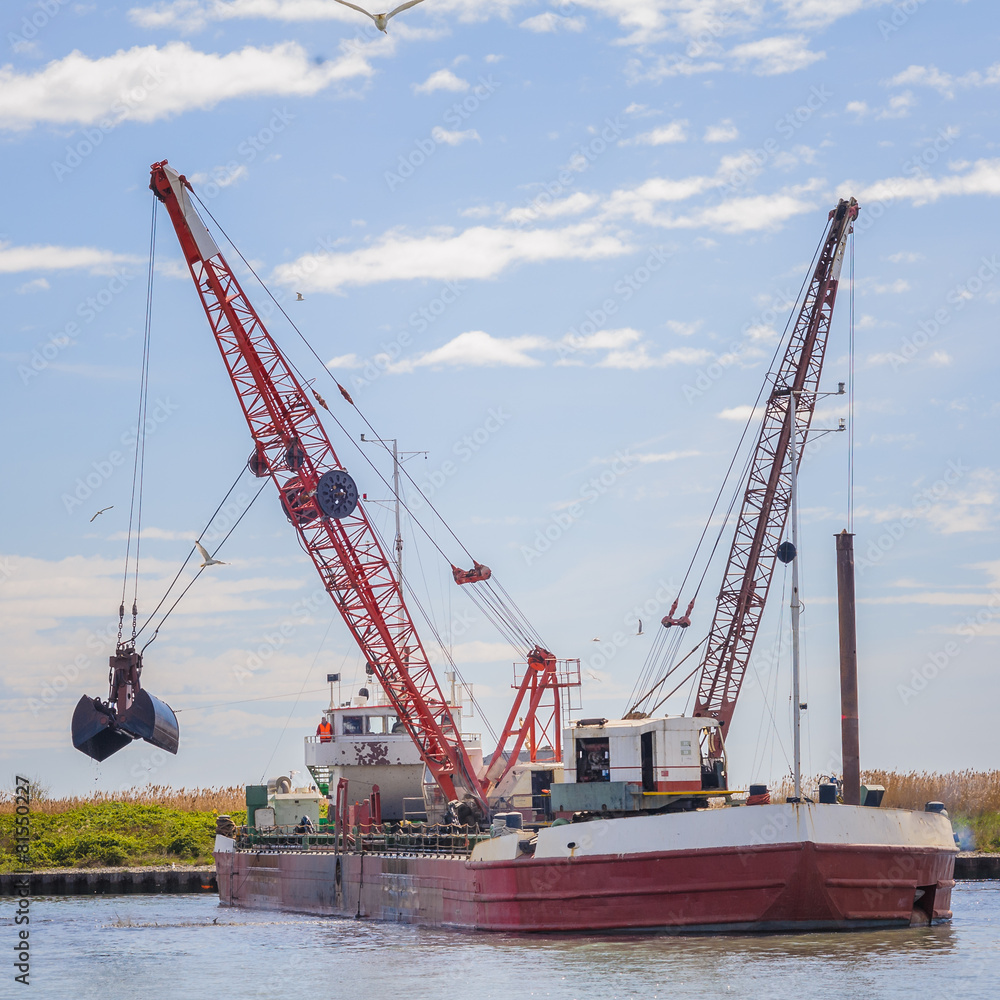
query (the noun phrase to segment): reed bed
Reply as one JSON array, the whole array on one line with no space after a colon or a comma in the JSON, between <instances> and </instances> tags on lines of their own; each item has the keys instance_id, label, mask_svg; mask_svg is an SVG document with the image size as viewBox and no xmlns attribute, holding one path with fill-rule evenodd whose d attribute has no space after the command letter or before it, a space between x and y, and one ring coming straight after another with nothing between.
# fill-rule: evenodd
<instances>
[{"instance_id":1,"label":"reed bed","mask_svg":"<svg viewBox=\"0 0 1000 1000\"><path fill-rule=\"evenodd\" d=\"M933 772L900 772L880 770L862 771L862 785L883 785L886 790L882 803L883 807L921 810L930 801L942 801L951 816L975 819L984 816L1000 814L1000 771L981 772L970 770L943 773ZM793 792L791 779L787 777L772 785L772 801L782 801ZM821 776L803 780L803 793L813 799L818 798L818 788Z\"/></svg>"},{"instance_id":2,"label":"reed bed","mask_svg":"<svg viewBox=\"0 0 1000 1000\"><path fill-rule=\"evenodd\" d=\"M883 784L886 789L883 806L899 808L920 809L929 801L942 801L951 815L971 818L1000 813L1000 771L979 772L967 770L944 773L930 772L908 772L904 773L873 770L862 772L862 784Z\"/></svg>"},{"instance_id":3,"label":"reed bed","mask_svg":"<svg viewBox=\"0 0 1000 1000\"><path fill-rule=\"evenodd\" d=\"M132 805L155 805L186 812L228 814L245 808L245 789L241 785L215 788L174 788L167 786L150 784L140 788L133 788L115 792L96 791L90 795L55 798L49 797L45 790L37 787L32 790L31 810L33 814L56 815L85 806L102 805L114 803ZM13 813L15 805L13 792L0 790L0 814Z\"/></svg>"}]
</instances>

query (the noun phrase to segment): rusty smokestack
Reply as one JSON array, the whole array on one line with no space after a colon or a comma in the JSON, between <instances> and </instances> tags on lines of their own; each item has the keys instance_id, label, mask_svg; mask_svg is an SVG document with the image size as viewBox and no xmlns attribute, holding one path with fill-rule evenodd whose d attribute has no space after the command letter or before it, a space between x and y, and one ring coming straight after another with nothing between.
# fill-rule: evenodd
<instances>
[{"instance_id":1,"label":"rusty smokestack","mask_svg":"<svg viewBox=\"0 0 1000 1000\"><path fill-rule=\"evenodd\" d=\"M853 535L845 530L836 535L839 623L843 777L843 800L845 804L860 805L860 767L855 590Z\"/></svg>"}]
</instances>

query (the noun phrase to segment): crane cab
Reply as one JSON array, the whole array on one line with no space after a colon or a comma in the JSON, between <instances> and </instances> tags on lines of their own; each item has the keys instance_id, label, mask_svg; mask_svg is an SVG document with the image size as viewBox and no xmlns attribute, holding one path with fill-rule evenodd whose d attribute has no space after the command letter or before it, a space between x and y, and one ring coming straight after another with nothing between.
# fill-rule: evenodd
<instances>
[{"instance_id":1,"label":"crane cab","mask_svg":"<svg viewBox=\"0 0 1000 1000\"><path fill-rule=\"evenodd\" d=\"M565 729L566 766L562 783L551 786L553 814L585 812L620 813L694 808L711 796L727 792L726 763L719 722L713 718L666 717L639 719L580 719Z\"/></svg>"}]
</instances>

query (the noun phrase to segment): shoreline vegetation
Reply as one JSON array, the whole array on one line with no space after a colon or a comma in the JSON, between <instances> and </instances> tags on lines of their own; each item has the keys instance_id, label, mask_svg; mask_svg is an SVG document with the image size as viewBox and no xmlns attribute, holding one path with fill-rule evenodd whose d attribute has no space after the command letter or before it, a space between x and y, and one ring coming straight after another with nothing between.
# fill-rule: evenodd
<instances>
[{"instance_id":1,"label":"shoreline vegetation","mask_svg":"<svg viewBox=\"0 0 1000 1000\"><path fill-rule=\"evenodd\" d=\"M178 789L154 785L117 792L99 792L87 797L51 798L43 787L34 786L30 808L30 863L33 871L116 867L211 866L217 815L228 814L239 825L246 820L244 787ZM4 791L0 793L0 872L12 872L20 866L14 851L14 794Z\"/></svg>"},{"instance_id":2,"label":"shoreline vegetation","mask_svg":"<svg viewBox=\"0 0 1000 1000\"><path fill-rule=\"evenodd\" d=\"M212 853L217 815L228 814L238 826L246 821L245 792L242 786L185 789L151 785L118 792L99 792L87 797L51 798L44 788L32 787L30 861L33 870L121 867L204 866L213 865ZM887 790L881 807L922 810L928 801L942 801L948 810L963 851L1000 852L1000 771L978 772L970 770L942 773L871 770L862 773L863 784L883 784ZM14 833L14 792L0 791L0 873L18 869ZM782 781L771 783L774 801L782 801L786 790ZM816 787L819 778L804 783L807 796Z\"/></svg>"}]
</instances>

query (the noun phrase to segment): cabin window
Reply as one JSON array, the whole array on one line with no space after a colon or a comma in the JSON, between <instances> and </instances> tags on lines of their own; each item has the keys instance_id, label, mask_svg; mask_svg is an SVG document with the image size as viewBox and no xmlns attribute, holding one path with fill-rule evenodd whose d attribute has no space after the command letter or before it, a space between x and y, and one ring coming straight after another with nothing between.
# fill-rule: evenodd
<instances>
[{"instance_id":1,"label":"cabin window","mask_svg":"<svg viewBox=\"0 0 1000 1000\"><path fill-rule=\"evenodd\" d=\"M343 719L343 735L365 735L367 716L345 716Z\"/></svg>"},{"instance_id":2,"label":"cabin window","mask_svg":"<svg viewBox=\"0 0 1000 1000\"><path fill-rule=\"evenodd\" d=\"M610 763L609 738L585 738L576 740L577 754L577 775L576 779L578 783L601 782L610 782Z\"/></svg>"}]
</instances>

